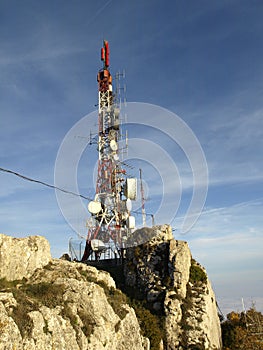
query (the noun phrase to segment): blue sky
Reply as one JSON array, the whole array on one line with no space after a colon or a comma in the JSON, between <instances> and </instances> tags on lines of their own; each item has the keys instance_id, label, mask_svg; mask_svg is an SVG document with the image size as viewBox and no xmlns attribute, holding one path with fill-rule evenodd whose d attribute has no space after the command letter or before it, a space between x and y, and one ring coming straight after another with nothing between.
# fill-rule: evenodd
<instances>
[{"instance_id":1,"label":"blue sky","mask_svg":"<svg viewBox=\"0 0 263 350\"><path fill-rule=\"evenodd\" d=\"M263 45L262 0L210 1L206 0L168 1L123 1L117 0L101 1L1 1L0 5L0 136L1 153L0 166L49 183L54 183L54 168L58 150L67 132L82 118L96 110L97 96L96 73L101 66L99 52L104 37L111 43L111 72L126 70L127 101L154 104L177 114L192 130L202 146L207 162L209 174L209 188L203 213L190 232L181 236L179 228L189 202L189 165L186 169L179 150L173 151L168 140L157 142L169 152L181 176L182 195L177 217L173 223L176 238L188 241L194 257L206 267L221 306L222 310L241 309L241 298L244 297L248 307L253 299L259 309L263 310L263 252L263 220L262 215L263 193L263 164L262 160L263 142ZM57 257L67 250L68 238L75 235L61 213L53 190L25 181L9 174L1 173L0 199L0 232L18 237L33 234L44 235L50 242L53 256ZM85 166L85 159L94 159L98 156L95 148L81 158L81 168L78 175L80 193L92 195L92 173ZM158 188L154 181L158 172L145 166L145 178L148 198L145 209L153 211L158 200ZM131 137L144 137L155 142L156 135L144 130L130 128ZM72 207L72 214L80 225L85 226L85 217ZM167 187L174 191L173 177L169 177ZM163 164L169 169L168 156ZM134 161L135 166L145 165Z\"/></svg>"}]
</instances>

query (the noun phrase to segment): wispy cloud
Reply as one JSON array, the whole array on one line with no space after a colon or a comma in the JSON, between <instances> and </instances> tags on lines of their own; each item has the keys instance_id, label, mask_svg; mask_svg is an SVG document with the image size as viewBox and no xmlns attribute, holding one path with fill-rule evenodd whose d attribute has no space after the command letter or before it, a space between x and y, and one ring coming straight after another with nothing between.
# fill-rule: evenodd
<instances>
[{"instance_id":1,"label":"wispy cloud","mask_svg":"<svg viewBox=\"0 0 263 350\"><path fill-rule=\"evenodd\" d=\"M263 201L261 197L260 199L240 203L233 206L207 209L202 215L190 233L184 236L174 232L178 239L184 239L188 241L194 257L203 264L207 268L209 276L215 287L216 292L219 296L234 294L238 297L249 296L252 298L260 296L263 281L259 277L263 272L263 267L261 263L263 256L262 249L263 243L262 226L263 228L262 209Z\"/></svg>"},{"instance_id":2,"label":"wispy cloud","mask_svg":"<svg viewBox=\"0 0 263 350\"><path fill-rule=\"evenodd\" d=\"M210 185L205 210L192 230L187 235L180 235L180 229L174 232L177 238L188 240L194 256L205 265L220 295L237 295L238 289L253 297L253 287L258 297L261 254L262 240L262 173L263 126L262 93L262 4L246 5L233 0L232 4L209 2L203 8L193 0L186 4L171 2L166 6L154 0L150 7L142 1L124 2L108 0L97 2L69 3L54 10L53 1L33 2L28 6L17 1L14 6L1 2L1 13L5 14L0 23L1 49L0 65L1 69L0 94L1 135L0 139L1 165L29 176L52 183L55 159L59 145L67 131L83 116L94 109L97 99L96 73L101 66L99 60L99 50L104 33L112 46L112 73L124 67L126 71L127 95L128 100L149 102L169 108L180 116L190 127L202 145L208 164ZM146 186L146 212L156 211L161 204L166 211L157 219L164 223L179 208L172 226L179 228L191 199L193 188L193 175L189 161L180 147L166 135L137 127L128 135L132 138L141 138L154 143L130 144L130 156L142 157L146 154L152 165L137 161L138 165L143 167L143 176ZM1 174L1 231L12 234L43 233L49 240L57 257L67 248L67 240L72 231L61 214L53 192L5 175ZM167 133L178 136L176 141L185 142L187 138L170 120L165 123L162 113L144 113L134 110L128 117L128 122L133 121L133 112L137 121L158 124L160 129L165 126ZM78 187L86 193L94 194L93 178L97 176L94 161L90 167L88 154L81 157L78 167ZM76 225L85 233L86 203L81 203L83 211L78 212L73 201L67 200L66 207ZM90 125L74 136L88 136L97 120L96 114ZM195 187L200 188L205 185L205 178L195 162L198 172ZM195 159L199 152L186 141L185 146ZM66 163L61 171L68 175L72 163ZM165 194L165 202L161 203L161 194ZM63 185L69 185L66 175ZM140 197L134 207L140 207ZM138 170L132 169L133 173L138 176ZM95 159L97 154L93 148Z\"/></svg>"}]
</instances>

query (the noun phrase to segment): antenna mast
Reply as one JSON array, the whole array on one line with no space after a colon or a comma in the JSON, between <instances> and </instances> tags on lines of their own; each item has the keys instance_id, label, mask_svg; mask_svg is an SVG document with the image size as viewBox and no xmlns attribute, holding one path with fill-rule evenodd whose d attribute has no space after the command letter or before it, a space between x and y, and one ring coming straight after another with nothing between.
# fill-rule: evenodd
<instances>
[{"instance_id":1,"label":"antenna mast","mask_svg":"<svg viewBox=\"0 0 263 350\"><path fill-rule=\"evenodd\" d=\"M130 215L131 207L131 200L136 200L137 190L137 178L127 178L126 170L122 168L122 164L119 159L120 155L121 129L120 102L118 99L118 94L113 94L112 77L109 70L109 57L110 53L108 41L105 40L101 52L101 59L103 63L103 67L97 74L98 88L98 167L95 199L88 204L88 209L91 215L91 219L87 222L88 232L85 250L81 261L87 261L94 252L97 261L100 257L101 253L106 251L113 244L115 253L121 258L127 236L135 227L135 218Z\"/></svg>"},{"instance_id":2,"label":"antenna mast","mask_svg":"<svg viewBox=\"0 0 263 350\"><path fill-rule=\"evenodd\" d=\"M146 220L145 203L144 190L143 186L142 177L142 170L140 167L139 171L140 173L140 190L141 194L142 210L142 219L143 227L147 226L146 225Z\"/></svg>"}]
</instances>

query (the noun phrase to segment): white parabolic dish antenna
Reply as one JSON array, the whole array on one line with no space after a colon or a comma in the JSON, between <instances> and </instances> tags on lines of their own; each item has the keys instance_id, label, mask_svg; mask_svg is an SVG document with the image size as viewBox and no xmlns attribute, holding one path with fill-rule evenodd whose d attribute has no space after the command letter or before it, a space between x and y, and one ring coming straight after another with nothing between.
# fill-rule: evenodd
<instances>
[{"instance_id":1,"label":"white parabolic dish antenna","mask_svg":"<svg viewBox=\"0 0 263 350\"><path fill-rule=\"evenodd\" d=\"M118 146L115 140L111 140L110 143L110 147L113 151L117 151L118 147Z\"/></svg>"},{"instance_id":2,"label":"white parabolic dish antenna","mask_svg":"<svg viewBox=\"0 0 263 350\"><path fill-rule=\"evenodd\" d=\"M97 214L101 211L102 207L101 208L101 203L97 201L91 201L90 203L89 201L88 208L89 212L92 214Z\"/></svg>"}]
</instances>

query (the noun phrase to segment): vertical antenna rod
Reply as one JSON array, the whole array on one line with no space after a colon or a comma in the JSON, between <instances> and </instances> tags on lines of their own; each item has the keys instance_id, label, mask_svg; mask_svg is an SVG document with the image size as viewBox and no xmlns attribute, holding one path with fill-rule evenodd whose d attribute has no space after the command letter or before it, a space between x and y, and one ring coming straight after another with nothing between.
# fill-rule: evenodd
<instances>
[{"instance_id":1,"label":"vertical antenna rod","mask_svg":"<svg viewBox=\"0 0 263 350\"><path fill-rule=\"evenodd\" d=\"M141 194L142 210L142 219L143 227L147 226L146 225L146 219L145 204L144 191L142 179L142 170L141 168L139 169L140 175L140 186Z\"/></svg>"}]
</instances>

